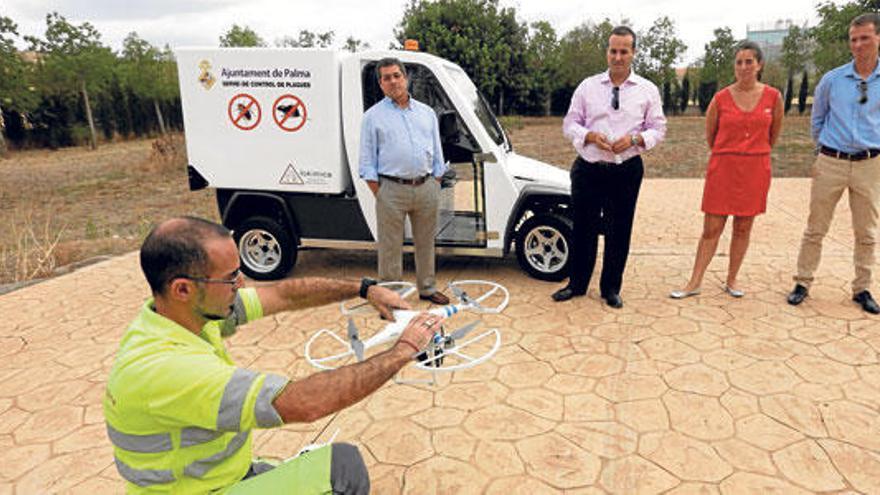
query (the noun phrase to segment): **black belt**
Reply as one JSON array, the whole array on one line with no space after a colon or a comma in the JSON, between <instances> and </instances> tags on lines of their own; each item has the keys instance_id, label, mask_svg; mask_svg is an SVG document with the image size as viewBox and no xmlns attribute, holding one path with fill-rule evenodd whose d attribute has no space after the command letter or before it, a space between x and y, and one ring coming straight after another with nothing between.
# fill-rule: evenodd
<instances>
[{"instance_id":1,"label":"black belt","mask_svg":"<svg viewBox=\"0 0 880 495\"><path fill-rule=\"evenodd\" d=\"M880 149L871 149L855 153L847 153L825 146L820 146L819 152L824 155L840 159L851 161L860 161L880 156Z\"/></svg>"},{"instance_id":2,"label":"black belt","mask_svg":"<svg viewBox=\"0 0 880 495\"><path fill-rule=\"evenodd\" d=\"M601 161L591 162L587 161L580 156L576 158L581 162L586 165L596 165L606 167L619 167L627 165L631 162L640 157L640 155L635 155L619 163L615 162L611 162Z\"/></svg>"},{"instance_id":3,"label":"black belt","mask_svg":"<svg viewBox=\"0 0 880 495\"><path fill-rule=\"evenodd\" d=\"M417 186L422 184L432 175L428 174L424 175L424 176L412 179L406 179L392 176L384 175L380 174L379 177L395 182L400 184L407 185Z\"/></svg>"}]
</instances>

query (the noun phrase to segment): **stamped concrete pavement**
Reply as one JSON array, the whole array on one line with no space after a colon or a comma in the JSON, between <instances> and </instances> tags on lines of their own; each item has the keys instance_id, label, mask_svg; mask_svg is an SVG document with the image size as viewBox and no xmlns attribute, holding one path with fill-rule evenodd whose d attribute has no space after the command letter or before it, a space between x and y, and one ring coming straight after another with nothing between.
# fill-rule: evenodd
<instances>
[{"instance_id":1,"label":"stamped concrete pavement","mask_svg":"<svg viewBox=\"0 0 880 495\"><path fill-rule=\"evenodd\" d=\"M701 226L699 205L702 183L697 180L649 180L643 186L621 310L607 309L592 289L587 297L556 304L548 296L558 285L528 279L510 258L503 260L440 258L440 282L468 278L493 279L511 288L511 304L503 314L482 317L484 324L502 329L503 347L489 363L442 378L437 386L389 384L362 403L315 423L257 432L254 451L266 457L287 457L309 442L326 440L338 429L337 440L357 443L368 462L375 493L505 494L528 493L880 493L880 320L862 313L850 300L852 238L847 201L841 201L811 296L800 308L784 304L806 215L809 182L803 179L774 180L767 214L757 220L740 282L747 297L733 300L721 290L726 269L727 233L708 272L701 296L675 302L666 295L687 280ZM0 297L0 494L121 493L99 402L119 338L148 292L134 252ZM304 342L316 329L345 326L336 305L312 311L283 314L245 326L228 344L238 364L299 378L314 371L303 359ZM375 256L367 253L316 251L302 253L296 274L354 278L373 272ZM365 317L360 324L380 328Z\"/></svg>"}]
</instances>

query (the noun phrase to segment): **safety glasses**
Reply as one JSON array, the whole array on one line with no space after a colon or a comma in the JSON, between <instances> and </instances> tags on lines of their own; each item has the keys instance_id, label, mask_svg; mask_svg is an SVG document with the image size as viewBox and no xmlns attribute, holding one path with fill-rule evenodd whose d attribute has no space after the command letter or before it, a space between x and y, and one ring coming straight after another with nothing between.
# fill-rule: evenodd
<instances>
[{"instance_id":1,"label":"safety glasses","mask_svg":"<svg viewBox=\"0 0 880 495\"><path fill-rule=\"evenodd\" d=\"M206 283L216 283L229 285L231 286L235 286L241 283L243 279L243 275L240 270L236 270L233 274L231 278L227 279L214 279L208 278L194 277L186 275L179 275L173 278L182 278L190 280L197 282Z\"/></svg>"}]
</instances>

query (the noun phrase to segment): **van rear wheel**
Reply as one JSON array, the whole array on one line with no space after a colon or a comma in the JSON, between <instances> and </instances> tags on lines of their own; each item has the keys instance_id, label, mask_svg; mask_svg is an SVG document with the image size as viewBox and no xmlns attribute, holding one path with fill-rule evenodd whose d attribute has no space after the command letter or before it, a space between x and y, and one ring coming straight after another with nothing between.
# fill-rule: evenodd
<instances>
[{"instance_id":1,"label":"van rear wheel","mask_svg":"<svg viewBox=\"0 0 880 495\"><path fill-rule=\"evenodd\" d=\"M256 280L273 280L282 278L293 268L297 257L297 246L292 236L283 226L273 219L266 217L250 217L235 228L234 238L238 246L241 262L241 270L249 277Z\"/></svg>"},{"instance_id":2,"label":"van rear wheel","mask_svg":"<svg viewBox=\"0 0 880 495\"><path fill-rule=\"evenodd\" d=\"M532 277L540 280L553 281L559 281L567 277L571 260L572 235L573 231L571 220L563 216L555 214L537 214L526 220L520 227L516 240L516 251L518 261L522 269Z\"/></svg>"}]
</instances>

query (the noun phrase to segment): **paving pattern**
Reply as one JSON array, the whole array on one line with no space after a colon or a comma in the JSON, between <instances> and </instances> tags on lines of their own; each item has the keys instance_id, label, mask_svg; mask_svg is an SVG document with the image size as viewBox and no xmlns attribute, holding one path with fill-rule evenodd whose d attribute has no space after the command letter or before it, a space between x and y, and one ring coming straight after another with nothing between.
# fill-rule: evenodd
<instances>
[{"instance_id":1,"label":"paving pattern","mask_svg":"<svg viewBox=\"0 0 880 495\"><path fill-rule=\"evenodd\" d=\"M503 314L482 317L484 324L501 328L504 345L491 362L441 379L437 386L389 384L359 405L314 423L258 432L254 441L258 455L285 458L307 443L328 439L338 428L337 440L358 444L370 467L375 493L505 494L692 493L880 493L880 319L867 316L849 300L852 240L847 202L841 201L811 297L799 308L784 303L806 214L809 183L804 179L777 180L771 189L770 212L757 221L740 283L747 297L734 300L720 290L726 271L727 233L707 276L701 296L673 302L666 293L685 284L702 221L699 206L702 183L696 180L651 180L644 183L620 311L603 306L593 288L587 296L563 303L551 303L549 295L558 285L528 279L512 260L440 259L440 281L470 278L493 279L511 288L511 304ZM134 252L0 297L0 494L119 493L122 489L105 432L100 401L120 335L147 293ZM313 371L302 357L305 340L319 327L343 328L344 320L334 305L312 311L282 314L244 327L228 344L238 364L299 378ZM372 273L375 256L363 253L319 251L302 253L297 274L349 277Z\"/></svg>"}]
</instances>

